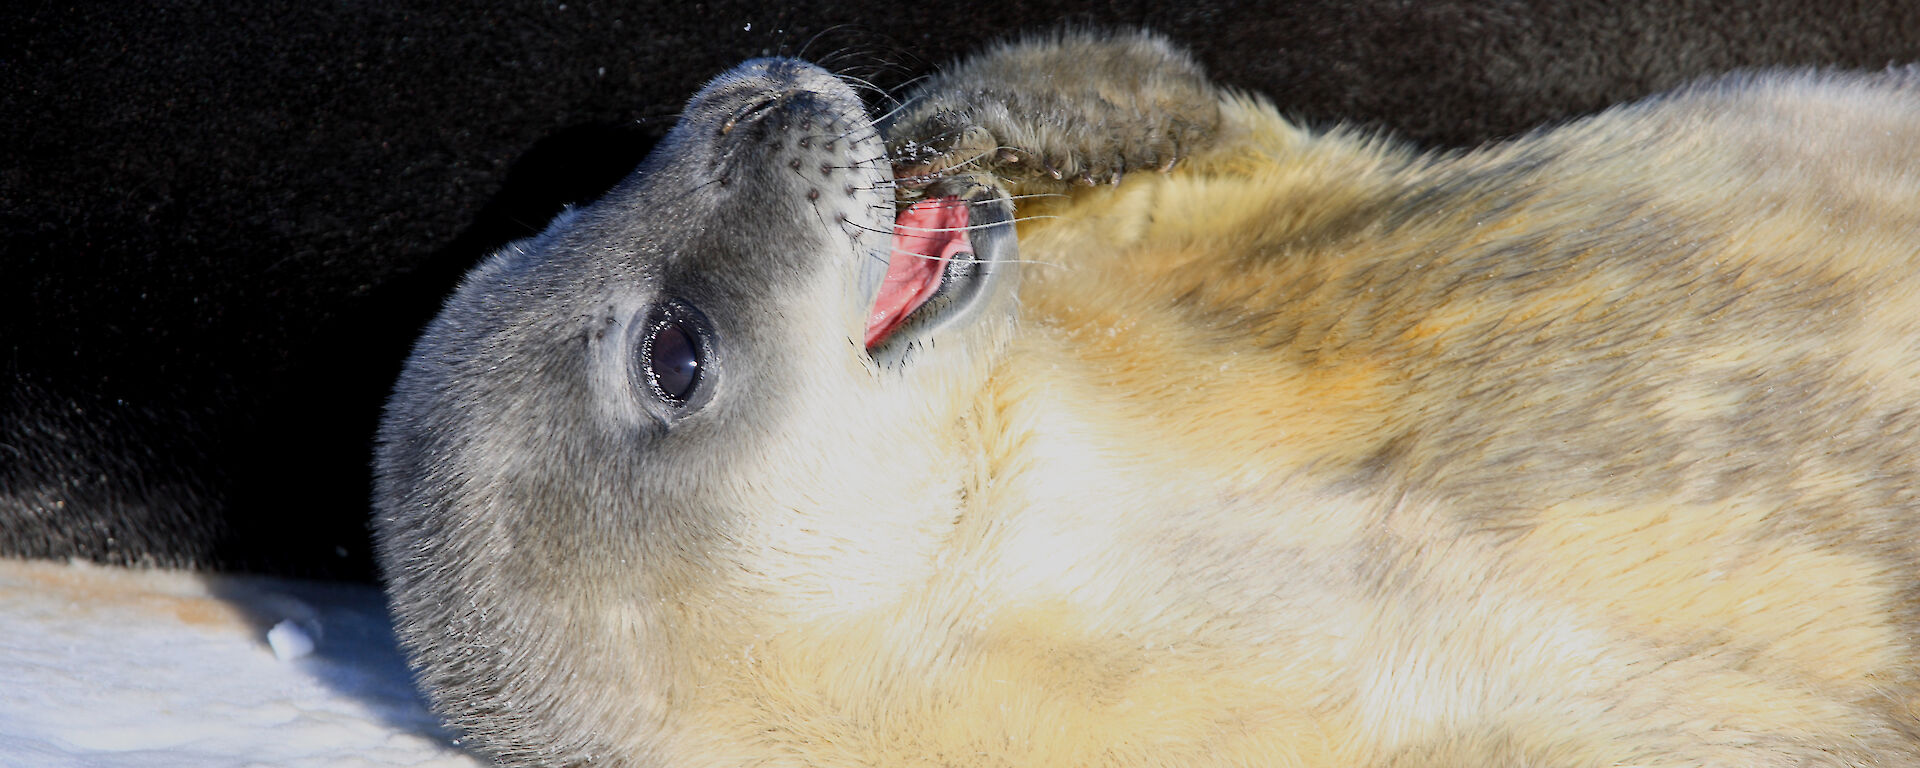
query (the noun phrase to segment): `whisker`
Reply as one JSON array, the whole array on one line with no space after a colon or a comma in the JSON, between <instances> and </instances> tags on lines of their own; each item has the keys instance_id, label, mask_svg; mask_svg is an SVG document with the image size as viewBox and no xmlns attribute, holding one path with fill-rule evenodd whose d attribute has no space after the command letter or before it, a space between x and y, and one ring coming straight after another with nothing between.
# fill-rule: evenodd
<instances>
[{"instance_id":1,"label":"whisker","mask_svg":"<svg viewBox=\"0 0 1920 768\"><path fill-rule=\"evenodd\" d=\"M717 185L722 183L722 178L716 177L696 185L687 191L690 193L697 192L709 186Z\"/></svg>"},{"instance_id":2,"label":"whisker","mask_svg":"<svg viewBox=\"0 0 1920 768\"><path fill-rule=\"evenodd\" d=\"M925 260L946 263L960 262L967 263L991 263L1044 265L1064 269L1066 265L1054 262L1028 259L983 259L976 257L967 258L943 257L917 253L897 248L889 248L889 253L904 255ZM870 256L876 258L880 256L879 251L870 251Z\"/></svg>"},{"instance_id":3,"label":"whisker","mask_svg":"<svg viewBox=\"0 0 1920 768\"><path fill-rule=\"evenodd\" d=\"M1007 199L1014 200L1048 198L1065 198L1069 195L1062 193L1027 193L1029 194L1011 195Z\"/></svg>"},{"instance_id":4,"label":"whisker","mask_svg":"<svg viewBox=\"0 0 1920 768\"><path fill-rule=\"evenodd\" d=\"M869 123L865 126L856 125L851 127L846 131L839 134L812 134L809 138L820 138L831 140L849 139L856 130L865 127L871 130L872 134L849 140L861 142L881 137L877 125Z\"/></svg>"},{"instance_id":5,"label":"whisker","mask_svg":"<svg viewBox=\"0 0 1920 768\"><path fill-rule=\"evenodd\" d=\"M920 232L927 233L952 232L966 232L986 229L999 225L995 223L985 223L983 224L971 224L961 227L941 227L933 228L896 224L894 228L898 231ZM1017 217L1011 219L1009 223L1016 223L1057 218L1057 216L1047 215L1033 215L1035 216Z\"/></svg>"},{"instance_id":6,"label":"whisker","mask_svg":"<svg viewBox=\"0 0 1920 768\"><path fill-rule=\"evenodd\" d=\"M825 167L835 170L857 170L870 169L874 167L870 162L858 161L850 165L826 165ZM887 186L894 186L892 183Z\"/></svg>"},{"instance_id":7,"label":"whisker","mask_svg":"<svg viewBox=\"0 0 1920 768\"><path fill-rule=\"evenodd\" d=\"M908 88L932 77L932 74L922 74L905 81L896 86L896 90L904 91ZM905 66L901 64L900 69L905 70Z\"/></svg>"},{"instance_id":8,"label":"whisker","mask_svg":"<svg viewBox=\"0 0 1920 768\"><path fill-rule=\"evenodd\" d=\"M888 121L917 102L913 100L902 101L898 100L894 100L896 106L885 113L875 117L873 121L876 126L885 124Z\"/></svg>"},{"instance_id":9,"label":"whisker","mask_svg":"<svg viewBox=\"0 0 1920 768\"><path fill-rule=\"evenodd\" d=\"M897 105L901 102L883 89L866 79L842 72L838 76L842 79L860 88L871 92L890 103Z\"/></svg>"},{"instance_id":10,"label":"whisker","mask_svg":"<svg viewBox=\"0 0 1920 768\"><path fill-rule=\"evenodd\" d=\"M956 169L963 168L982 161L992 154L999 151L999 146L991 149L984 150L962 161L945 166L937 170L928 173L897 177L901 181L909 182L926 183L940 179Z\"/></svg>"},{"instance_id":11,"label":"whisker","mask_svg":"<svg viewBox=\"0 0 1920 768\"><path fill-rule=\"evenodd\" d=\"M891 236L897 232L902 231L921 233L934 233L969 232L989 229L1001 223L992 223L972 224L961 227L949 227L931 228L896 224L888 231L860 224L849 219L846 223L855 228L870 232ZM1050 215L1032 215L1034 216L1015 217L1004 223L1014 224L1032 221L1053 219L1059 217Z\"/></svg>"},{"instance_id":12,"label":"whisker","mask_svg":"<svg viewBox=\"0 0 1920 768\"><path fill-rule=\"evenodd\" d=\"M848 25L845 24L835 24L822 29L809 38L801 47L794 57L795 58L805 59L809 48L823 36L830 32L842 29Z\"/></svg>"},{"instance_id":13,"label":"whisker","mask_svg":"<svg viewBox=\"0 0 1920 768\"><path fill-rule=\"evenodd\" d=\"M834 70L838 67L832 63L836 61L841 57L849 55L850 48L846 45L829 52L811 60L817 65L830 70Z\"/></svg>"},{"instance_id":14,"label":"whisker","mask_svg":"<svg viewBox=\"0 0 1920 768\"><path fill-rule=\"evenodd\" d=\"M1069 196L1063 193L1029 193L1016 195L1008 195L1003 198L996 197L973 200L946 198L945 206L950 206L962 204L971 206L988 205L1001 199L1012 200L1019 200L1049 198L1064 198ZM926 198L922 202L932 201L937 198ZM882 206L871 206L877 208Z\"/></svg>"}]
</instances>

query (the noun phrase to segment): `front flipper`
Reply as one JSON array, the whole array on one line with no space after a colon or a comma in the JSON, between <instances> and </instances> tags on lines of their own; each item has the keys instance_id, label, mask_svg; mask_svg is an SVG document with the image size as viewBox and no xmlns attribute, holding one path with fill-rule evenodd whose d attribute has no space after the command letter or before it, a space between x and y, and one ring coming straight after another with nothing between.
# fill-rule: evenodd
<instances>
[{"instance_id":1,"label":"front flipper","mask_svg":"<svg viewBox=\"0 0 1920 768\"><path fill-rule=\"evenodd\" d=\"M1070 184L1115 183L1129 170L1167 170L1209 141L1218 127L1220 94L1189 55L1160 36L1142 32L1105 35L1086 32L1067 32L1005 44L944 70L913 91L904 108L883 126L897 175L906 186L920 186L951 173L989 173L1011 186L1056 190Z\"/></svg>"}]
</instances>

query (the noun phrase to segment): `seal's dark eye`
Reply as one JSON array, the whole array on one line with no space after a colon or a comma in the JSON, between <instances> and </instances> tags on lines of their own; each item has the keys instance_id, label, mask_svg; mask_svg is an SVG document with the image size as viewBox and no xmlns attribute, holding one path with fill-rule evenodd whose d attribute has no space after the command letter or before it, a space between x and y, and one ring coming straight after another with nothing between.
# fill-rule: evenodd
<instances>
[{"instance_id":1,"label":"seal's dark eye","mask_svg":"<svg viewBox=\"0 0 1920 768\"><path fill-rule=\"evenodd\" d=\"M661 318L654 322L645 342L644 357L650 382L656 394L672 403L683 403L690 399L701 378L701 353L696 335L685 325L671 318Z\"/></svg>"},{"instance_id":2,"label":"seal's dark eye","mask_svg":"<svg viewBox=\"0 0 1920 768\"><path fill-rule=\"evenodd\" d=\"M629 379L655 417L665 422L700 411L713 394L723 369L719 354L724 345L714 325L689 302L674 297L663 297L646 309L641 321L630 325L628 365Z\"/></svg>"}]
</instances>

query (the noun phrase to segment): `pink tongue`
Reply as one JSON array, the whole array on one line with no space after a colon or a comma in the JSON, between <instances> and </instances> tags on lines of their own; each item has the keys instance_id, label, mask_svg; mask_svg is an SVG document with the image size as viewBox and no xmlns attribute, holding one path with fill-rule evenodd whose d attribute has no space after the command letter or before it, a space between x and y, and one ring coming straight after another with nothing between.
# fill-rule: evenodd
<instances>
[{"instance_id":1,"label":"pink tongue","mask_svg":"<svg viewBox=\"0 0 1920 768\"><path fill-rule=\"evenodd\" d=\"M955 197L929 198L914 204L897 218L888 271L866 325L865 344L870 349L896 329L938 289L946 264L958 254L972 251L967 237L968 205Z\"/></svg>"}]
</instances>

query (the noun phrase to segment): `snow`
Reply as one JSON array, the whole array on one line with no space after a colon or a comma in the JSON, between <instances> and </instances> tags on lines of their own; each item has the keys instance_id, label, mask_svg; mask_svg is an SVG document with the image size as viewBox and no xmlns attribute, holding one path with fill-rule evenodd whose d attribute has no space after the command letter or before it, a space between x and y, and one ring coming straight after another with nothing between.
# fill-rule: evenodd
<instances>
[{"instance_id":1,"label":"snow","mask_svg":"<svg viewBox=\"0 0 1920 768\"><path fill-rule=\"evenodd\" d=\"M315 642L311 633L303 629L293 620L282 620L267 631L267 641L275 656L282 661L289 661L310 655L315 647Z\"/></svg>"},{"instance_id":2,"label":"snow","mask_svg":"<svg viewBox=\"0 0 1920 768\"><path fill-rule=\"evenodd\" d=\"M394 644L382 597L374 587L50 562L0 560L0 768L244 768L276 766L479 768L483 763L459 750L426 709Z\"/></svg>"}]
</instances>

